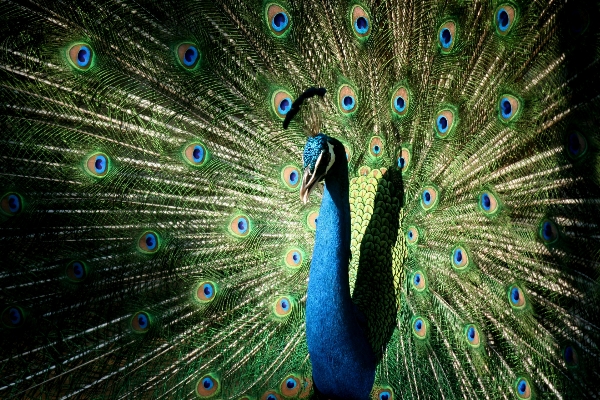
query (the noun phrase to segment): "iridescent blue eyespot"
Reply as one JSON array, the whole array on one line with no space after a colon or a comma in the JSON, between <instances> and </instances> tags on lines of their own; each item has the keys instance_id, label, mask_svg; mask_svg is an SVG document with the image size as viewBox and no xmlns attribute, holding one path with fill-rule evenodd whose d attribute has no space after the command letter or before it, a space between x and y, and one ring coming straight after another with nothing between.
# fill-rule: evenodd
<instances>
[{"instance_id":1,"label":"iridescent blue eyespot","mask_svg":"<svg viewBox=\"0 0 600 400\"><path fill-rule=\"evenodd\" d=\"M427 334L428 325L425 319L421 317L414 317L412 322L412 326L413 334L419 339L424 339L427 335Z\"/></svg>"},{"instance_id":2,"label":"iridescent blue eyespot","mask_svg":"<svg viewBox=\"0 0 600 400\"><path fill-rule=\"evenodd\" d=\"M503 8L502 8L498 11L497 16L498 28L503 32L507 30L509 26L509 17L507 11Z\"/></svg>"},{"instance_id":3,"label":"iridescent blue eyespot","mask_svg":"<svg viewBox=\"0 0 600 400\"><path fill-rule=\"evenodd\" d=\"M539 232L539 236L545 244L551 244L557 241L559 237L559 233L557 225L553 222L547 219L540 224Z\"/></svg>"},{"instance_id":4,"label":"iridescent blue eyespot","mask_svg":"<svg viewBox=\"0 0 600 400\"><path fill-rule=\"evenodd\" d=\"M287 398L295 398L300 392L302 388L302 384L301 377L297 375L289 375L284 378L280 385L280 391L283 396Z\"/></svg>"},{"instance_id":5,"label":"iridescent blue eyespot","mask_svg":"<svg viewBox=\"0 0 600 400\"><path fill-rule=\"evenodd\" d=\"M404 116L408 112L409 102L409 93L406 87L402 86L396 90L392 96L392 110L396 116Z\"/></svg>"},{"instance_id":6,"label":"iridescent blue eyespot","mask_svg":"<svg viewBox=\"0 0 600 400\"><path fill-rule=\"evenodd\" d=\"M500 119L504 122L508 122L512 120L517 116L520 106L520 101L516 97L507 94L502 96L499 103L500 115Z\"/></svg>"},{"instance_id":7,"label":"iridescent blue eyespot","mask_svg":"<svg viewBox=\"0 0 600 400\"><path fill-rule=\"evenodd\" d=\"M527 379L522 377L516 379L515 385L515 389L517 396L521 399L530 399L531 397L531 388L529 383Z\"/></svg>"},{"instance_id":8,"label":"iridescent blue eyespot","mask_svg":"<svg viewBox=\"0 0 600 400\"><path fill-rule=\"evenodd\" d=\"M299 169L297 167L290 165L283 167L281 174L281 179L285 188L291 191L294 191L300 188L301 176Z\"/></svg>"},{"instance_id":9,"label":"iridescent blue eyespot","mask_svg":"<svg viewBox=\"0 0 600 400\"><path fill-rule=\"evenodd\" d=\"M288 30L291 22L289 13L278 4L270 4L267 6L266 13L267 23L272 34L277 37L283 37Z\"/></svg>"},{"instance_id":10,"label":"iridescent blue eyespot","mask_svg":"<svg viewBox=\"0 0 600 400\"><path fill-rule=\"evenodd\" d=\"M90 46L86 44L81 43L72 46L67 52L69 59L74 67L80 70L86 70L92 65L94 54Z\"/></svg>"},{"instance_id":11,"label":"iridescent blue eyespot","mask_svg":"<svg viewBox=\"0 0 600 400\"><path fill-rule=\"evenodd\" d=\"M449 125L448 126L448 121L446 117L442 115L439 115L437 119L437 126L440 133L444 133L447 132Z\"/></svg>"},{"instance_id":12,"label":"iridescent blue eyespot","mask_svg":"<svg viewBox=\"0 0 600 400\"><path fill-rule=\"evenodd\" d=\"M196 300L201 303L208 303L214 300L215 296L217 292L217 287L215 283L210 281L204 281L199 283L196 287L195 296Z\"/></svg>"},{"instance_id":13,"label":"iridescent blue eyespot","mask_svg":"<svg viewBox=\"0 0 600 400\"><path fill-rule=\"evenodd\" d=\"M378 136L373 136L371 140L370 141L369 147L370 155L375 158L381 157L383 155L384 143L382 138Z\"/></svg>"},{"instance_id":14,"label":"iridescent blue eyespot","mask_svg":"<svg viewBox=\"0 0 600 400\"><path fill-rule=\"evenodd\" d=\"M419 292L423 291L426 287L426 279L425 275L422 271L418 270L413 273L412 278L412 287Z\"/></svg>"},{"instance_id":15,"label":"iridescent blue eyespot","mask_svg":"<svg viewBox=\"0 0 600 400\"><path fill-rule=\"evenodd\" d=\"M183 43L178 46L177 50L177 54L179 61L184 68L188 70L192 70L196 68L199 64L200 54L197 47L191 43Z\"/></svg>"},{"instance_id":16,"label":"iridescent blue eyespot","mask_svg":"<svg viewBox=\"0 0 600 400\"><path fill-rule=\"evenodd\" d=\"M342 100L342 108L347 111L348 111L354 108L355 104L355 101L353 96L351 96L347 95L349 96L344 96Z\"/></svg>"},{"instance_id":17,"label":"iridescent blue eyespot","mask_svg":"<svg viewBox=\"0 0 600 400\"><path fill-rule=\"evenodd\" d=\"M576 351L573 346L569 345L564 348L563 355L565 362L566 363L568 367L576 367L578 364L578 355Z\"/></svg>"},{"instance_id":18,"label":"iridescent blue eyespot","mask_svg":"<svg viewBox=\"0 0 600 400\"><path fill-rule=\"evenodd\" d=\"M198 142L188 144L184 149L183 154L189 165L196 167L202 166L207 162L209 158L209 154L206 148L202 143Z\"/></svg>"},{"instance_id":19,"label":"iridescent blue eyespot","mask_svg":"<svg viewBox=\"0 0 600 400\"><path fill-rule=\"evenodd\" d=\"M219 380L215 377L211 375L205 375L199 379L196 388L196 394L201 398L211 398L215 396L220 390L220 384Z\"/></svg>"},{"instance_id":20,"label":"iridescent blue eyespot","mask_svg":"<svg viewBox=\"0 0 600 400\"><path fill-rule=\"evenodd\" d=\"M133 315L131 322L131 325L134 331L139 333L143 333L148 331L150 327L151 321L149 316L146 312L140 311Z\"/></svg>"},{"instance_id":21,"label":"iridescent blue eyespot","mask_svg":"<svg viewBox=\"0 0 600 400\"><path fill-rule=\"evenodd\" d=\"M110 167L109 164L110 161L108 156L103 153L94 153L87 159L86 166L87 171L93 176L100 178L106 176Z\"/></svg>"},{"instance_id":22,"label":"iridescent blue eyespot","mask_svg":"<svg viewBox=\"0 0 600 400\"><path fill-rule=\"evenodd\" d=\"M464 269L468 266L469 262L469 257L467 252L462 246L458 246L453 249L452 257L453 267L459 270L463 270Z\"/></svg>"},{"instance_id":23,"label":"iridescent blue eyespot","mask_svg":"<svg viewBox=\"0 0 600 400\"><path fill-rule=\"evenodd\" d=\"M587 141L585 137L579 133L575 132L570 134L568 138L568 147L569 155L573 158L579 158L585 154L587 150L588 144L587 146Z\"/></svg>"},{"instance_id":24,"label":"iridescent blue eyespot","mask_svg":"<svg viewBox=\"0 0 600 400\"><path fill-rule=\"evenodd\" d=\"M14 193L8 193L4 194L0 200L0 212L5 215L10 217L16 215L21 212L22 208L22 202L21 198L19 194L12 192Z\"/></svg>"},{"instance_id":25,"label":"iridescent blue eyespot","mask_svg":"<svg viewBox=\"0 0 600 400\"><path fill-rule=\"evenodd\" d=\"M25 319L23 310L17 306L6 307L2 313L1 318L4 326L8 328L17 328L23 325Z\"/></svg>"},{"instance_id":26,"label":"iridescent blue eyespot","mask_svg":"<svg viewBox=\"0 0 600 400\"><path fill-rule=\"evenodd\" d=\"M419 233L416 227L412 226L410 227L409 227L406 233L406 239L409 245L413 245L416 244L419 238Z\"/></svg>"},{"instance_id":27,"label":"iridescent blue eyespot","mask_svg":"<svg viewBox=\"0 0 600 400\"><path fill-rule=\"evenodd\" d=\"M516 14L516 10L511 6L506 4L500 6L497 10L495 14L495 22L497 29L497 33L503 36L507 35L514 23L515 18Z\"/></svg>"},{"instance_id":28,"label":"iridescent blue eyespot","mask_svg":"<svg viewBox=\"0 0 600 400\"><path fill-rule=\"evenodd\" d=\"M444 48L448 48L451 46L452 40L452 35L449 29L447 28L443 28L440 32L440 41L442 45Z\"/></svg>"},{"instance_id":29,"label":"iridescent blue eyespot","mask_svg":"<svg viewBox=\"0 0 600 400\"><path fill-rule=\"evenodd\" d=\"M520 287L516 285L512 285L508 290L508 294L509 302L512 308L517 309L522 309L526 306L526 301L524 293Z\"/></svg>"},{"instance_id":30,"label":"iridescent blue eyespot","mask_svg":"<svg viewBox=\"0 0 600 400\"><path fill-rule=\"evenodd\" d=\"M479 332L476 326L471 324L465 327L465 335L467 343L472 347L475 348L479 347L481 343L480 338Z\"/></svg>"},{"instance_id":31,"label":"iridescent blue eyespot","mask_svg":"<svg viewBox=\"0 0 600 400\"><path fill-rule=\"evenodd\" d=\"M86 267L84 263L80 261L73 261L68 263L66 269L66 275L69 280L73 282L78 283L84 281L87 276L87 271Z\"/></svg>"},{"instance_id":32,"label":"iridescent blue eyespot","mask_svg":"<svg viewBox=\"0 0 600 400\"><path fill-rule=\"evenodd\" d=\"M152 231L147 231L141 235L138 241L138 249L144 253L155 253L159 249L160 243L160 239L157 233Z\"/></svg>"},{"instance_id":33,"label":"iridescent blue eyespot","mask_svg":"<svg viewBox=\"0 0 600 400\"><path fill-rule=\"evenodd\" d=\"M251 229L251 225L250 221L247 216L243 215L239 215L234 217L232 221L230 222L229 227L229 232L233 234L234 236L239 237L245 237L249 234Z\"/></svg>"},{"instance_id":34,"label":"iridescent blue eyespot","mask_svg":"<svg viewBox=\"0 0 600 400\"><path fill-rule=\"evenodd\" d=\"M437 189L432 186L428 186L423 189L421 196L421 205L424 210L430 210L437 204L438 200L438 194Z\"/></svg>"},{"instance_id":35,"label":"iridescent blue eyespot","mask_svg":"<svg viewBox=\"0 0 600 400\"><path fill-rule=\"evenodd\" d=\"M277 116L281 119L285 119L286 114L290 111L293 103L291 94L286 91L282 90L278 90L273 93L272 98L272 106Z\"/></svg>"},{"instance_id":36,"label":"iridescent blue eyespot","mask_svg":"<svg viewBox=\"0 0 600 400\"><path fill-rule=\"evenodd\" d=\"M354 25L355 28L357 32L358 33L362 35L366 34L368 32L369 26L368 20L364 17L360 17L355 20Z\"/></svg>"},{"instance_id":37,"label":"iridescent blue eyespot","mask_svg":"<svg viewBox=\"0 0 600 400\"><path fill-rule=\"evenodd\" d=\"M396 110L400 113L404 111L406 108L406 103L405 99L401 96L397 96L394 100L394 106Z\"/></svg>"},{"instance_id":38,"label":"iridescent blue eyespot","mask_svg":"<svg viewBox=\"0 0 600 400\"><path fill-rule=\"evenodd\" d=\"M369 35L370 31L370 21L369 16L365 10L360 6L354 6L351 13L351 19L354 31L357 36L361 39L365 38Z\"/></svg>"},{"instance_id":39,"label":"iridescent blue eyespot","mask_svg":"<svg viewBox=\"0 0 600 400\"><path fill-rule=\"evenodd\" d=\"M343 85L338 92L338 101L340 109L343 114L349 114L355 111L357 107L357 99L356 95L354 91L351 87L347 85Z\"/></svg>"},{"instance_id":40,"label":"iridescent blue eyespot","mask_svg":"<svg viewBox=\"0 0 600 400\"><path fill-rule=\"evenodd\" d=\"M435 132L437 137L442 138L447 138L454 129L455 121L455 111L452 109L443 109L437 113L435 120Z\"/></svg>"},{"instance_id":41,"label":"iridescent blue eyespot","mask_svg":"<svg viewBox=\"0 0 600 400\"><path fill-rule=\"evenodd\" d=\"M278 113L282 115L286 115L289 111L290 110L292 105L292 101L290 97L286 97L279 102L278 107Z\"/></svg>"},{"instance_id":42,"label":"iridescent blue eyespot","mask_svg":"<svg viewBox=\"0 0 600 400\"><path fill-rule=\"evenodd\" d=\"M106 157L102 155L98 155L95 160L94 164L95 172L98 174L102 174L106 171L107 165L107 161Z\"/></svg>"},{"instance_id":43,"label":"iridescent blue eyespot","mask_svg":"<svg viewBox=\"0 0 600 400\"><path fill-rule=\"evenodd\" d=\"M276 300L274 310L276 316L280 317L284 317L288 315L292 310L294 306L294 301L291 297L285 296L281 296Z\"/></svg>"}]
</instances>

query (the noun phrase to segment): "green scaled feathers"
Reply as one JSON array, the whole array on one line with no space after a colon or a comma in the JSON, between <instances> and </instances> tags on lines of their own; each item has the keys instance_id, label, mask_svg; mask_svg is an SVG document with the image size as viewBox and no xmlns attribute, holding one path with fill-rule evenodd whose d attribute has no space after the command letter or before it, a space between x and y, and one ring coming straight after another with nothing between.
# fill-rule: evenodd
<instances>
[{"instance_id":1,"label":"green scaled feathers","mask_svg":"<svg viewBox=\"0 0 600 400\"><path fill-rule=\"evenodd\" d=\"M74 2L35 0L28 2L5 1L0 4L0 206L0 398L309 399L315 392L305 334L306 289L322 192L318 187L306 205L300 201L302 151L307 136L322 132L343 142L349 163L352 256L349 273L352 297L379 362L372 399L415 398L590 398L599 397L600 293L599 281L600 125L600 5L593 1L451 0L387 1L167 1ZM285 131L281 124L297 96L311 86L327 88L326 97L309 99Z\"/></svg>"}]
</instances>

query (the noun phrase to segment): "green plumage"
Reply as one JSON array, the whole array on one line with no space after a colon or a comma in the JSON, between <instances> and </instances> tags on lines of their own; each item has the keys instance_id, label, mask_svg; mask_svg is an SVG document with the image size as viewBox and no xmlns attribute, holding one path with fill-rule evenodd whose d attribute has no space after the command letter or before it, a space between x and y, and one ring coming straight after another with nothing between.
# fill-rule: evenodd
<instances>
[{"instance_id":1,"label":"green plumage","mask_svg":"<svg viewBox=\"0 0 600 400\"><path fill-rule=\"evenodd\" d=\"M43 1L3 1L0 10L0 398L191 398L240 399L305 398L313 395L311 364L305 337L306 290L320 193L303 206L292 172L301 180L302 150L308 136L320 131L345 143L349 160L352 231L350 281L371 342L379 360L373 398L592 398L600 395L598 360L600 356L599 217L600 4L595 1L294 1L145 1L67 2ZM294 100L310 85L328 89L324 100L310 99L286 130L282 129L284 99Z\"/></svg>"}]
</instances>

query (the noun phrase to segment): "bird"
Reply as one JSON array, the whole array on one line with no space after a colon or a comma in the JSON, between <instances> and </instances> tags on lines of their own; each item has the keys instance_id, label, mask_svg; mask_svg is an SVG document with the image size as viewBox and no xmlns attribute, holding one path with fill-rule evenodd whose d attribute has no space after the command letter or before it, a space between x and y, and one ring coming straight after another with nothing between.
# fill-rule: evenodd
<instances>
[{"instance_id":1,"label":"bird","mask_svg":"<svg viewBox=\"0 0 600 400\"><path fill-rule=\"evenodd\" d=\"M600 2L576 0L315 0L113 1L7 0L1 3L0 50L0 397L76 399L453 399L597 398L600 394L599 174L600 124Z\"/></svg>"}]
</instances>

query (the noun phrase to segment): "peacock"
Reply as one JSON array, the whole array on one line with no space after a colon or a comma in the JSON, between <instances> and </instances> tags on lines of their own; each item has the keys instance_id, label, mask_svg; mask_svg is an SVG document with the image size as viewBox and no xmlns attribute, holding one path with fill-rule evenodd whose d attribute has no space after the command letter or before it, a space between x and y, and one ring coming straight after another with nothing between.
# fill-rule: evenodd
<instances>
[{"instance_id":1,"label":"peacock","mask_svg":"<svg viewBox=\"0 0 600 400\"><path fill-rule=\"evenodd\" d=\"M361 399L591 399L600 397L600 23L600 2L587 0L156 0L3 0L0 9L0 399Z\"/></svg>"}]
</instances>

